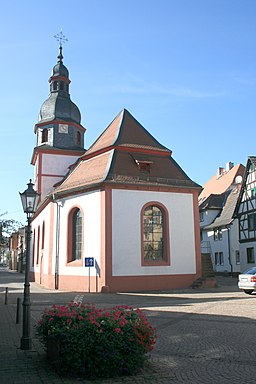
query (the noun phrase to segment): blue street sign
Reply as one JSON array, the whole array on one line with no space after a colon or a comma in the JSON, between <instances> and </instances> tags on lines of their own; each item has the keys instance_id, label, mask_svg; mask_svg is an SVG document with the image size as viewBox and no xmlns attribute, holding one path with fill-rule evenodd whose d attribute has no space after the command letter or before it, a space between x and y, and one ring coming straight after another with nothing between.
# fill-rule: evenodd
<instances>
[{"instance_id":1,"label":"blue street sign","mask_svg":"<svg viewBox=\"0 0 256 384\"><path fill-rule=\"evenodd\" d=\"M85 263L85 267L94 267L94 258L92 257L87 257L85 258L84 259Z\"/></svg>"}]
</instances>

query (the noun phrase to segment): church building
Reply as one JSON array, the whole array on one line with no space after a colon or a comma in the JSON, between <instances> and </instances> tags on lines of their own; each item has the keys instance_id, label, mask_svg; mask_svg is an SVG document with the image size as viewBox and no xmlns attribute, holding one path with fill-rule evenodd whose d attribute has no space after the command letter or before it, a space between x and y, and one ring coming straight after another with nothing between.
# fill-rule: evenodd
<instances>
[{"instance_id":1,"label":"church building","mask_svg":"<svg viewBox=\"0 0 256 384\"><path fill-rule=\"evenodd\" d=\"M94 292L107 292L167 289L188 287L201 276L200 234L198 200L201 187L190 179L173 158L171 150L161 144L125 109L121 111L88 149L84 149L85 128L81 124L81 115L79 109L71 100L69 90L69 71L63 63L62 47L60 46L58 61L53 68L50 80L50 95L40 108L39 121L35 124L36 143L31 161L34 166L34 187L41 196L40 202L32 221L32 240L30 268L35 281L47 288L75 291Z\"/></svg>"}]
</instances>

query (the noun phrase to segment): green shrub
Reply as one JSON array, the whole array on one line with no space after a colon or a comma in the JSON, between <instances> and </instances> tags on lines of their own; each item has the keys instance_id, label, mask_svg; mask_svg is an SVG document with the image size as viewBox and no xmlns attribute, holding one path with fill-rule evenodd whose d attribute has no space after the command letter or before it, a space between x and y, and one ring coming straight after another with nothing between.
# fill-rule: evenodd
<instances>
[{"instance_id":1,"label":"green shrub","mask_svg":"<svg viewBox=\"0 0 256 384\"><path fill-rule=\"evenodd\" d=\"M147 353L152 350L156 340L156 331L150 324L143 312L139 309L133 309L132 307L122 306L115 307L109 310L105 309L99 309L92 305L80 305L73 303L63 306L54 306L50 309L46 309L36 327L37 333L42 343L47 347L48 338L53 337L58 340L59 346L59 350L57 366L63 374L70 374L83 375L90 378L95 377L111 377L119 375L128 375L136 373L143 365L145 361Z\"/></svg>"}]
</instances>

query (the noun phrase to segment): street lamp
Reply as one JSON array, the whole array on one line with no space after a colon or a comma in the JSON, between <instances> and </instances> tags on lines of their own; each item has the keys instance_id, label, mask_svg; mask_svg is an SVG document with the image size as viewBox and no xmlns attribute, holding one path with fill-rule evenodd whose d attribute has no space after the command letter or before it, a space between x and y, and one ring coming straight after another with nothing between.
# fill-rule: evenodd
<instances>
[{"instance_id":1,"label":"street lamp","mask_svg":"<svg viewBox=\"0 0 256 384\"><path fill-rule=\"evenodd\" d=\"M27 219L26 244L26 254L25 277L24 289L23 304L23 333L21 338L21 342L20 346L22 350L30 350L32 346L32 340L30 336L30 320L31 316L30 309L30 285L29 281L30 261L30 250L31 228L31 219L36 210L40 195L33 189L33 184L31 178L28 184L28 188L22 193L20 195L24 212L27 214Z\"/></svg>"}]
</instances>

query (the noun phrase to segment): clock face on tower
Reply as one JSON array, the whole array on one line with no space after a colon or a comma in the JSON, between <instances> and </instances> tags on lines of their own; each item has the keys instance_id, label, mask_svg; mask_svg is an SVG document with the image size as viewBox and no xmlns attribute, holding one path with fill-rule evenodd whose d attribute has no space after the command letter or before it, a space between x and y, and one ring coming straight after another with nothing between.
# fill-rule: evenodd
<instances>
[{"instance_id":1,"label":"clock face on tower","mask_svg":"<svg viewBox=\"0 0 256 384\"><path fill-rule=\"evenodd\" d=\"M59 133L66 133L67 135L68 131L68 125L66 124L59 124Z\"/></svg>"}]
</instances>

